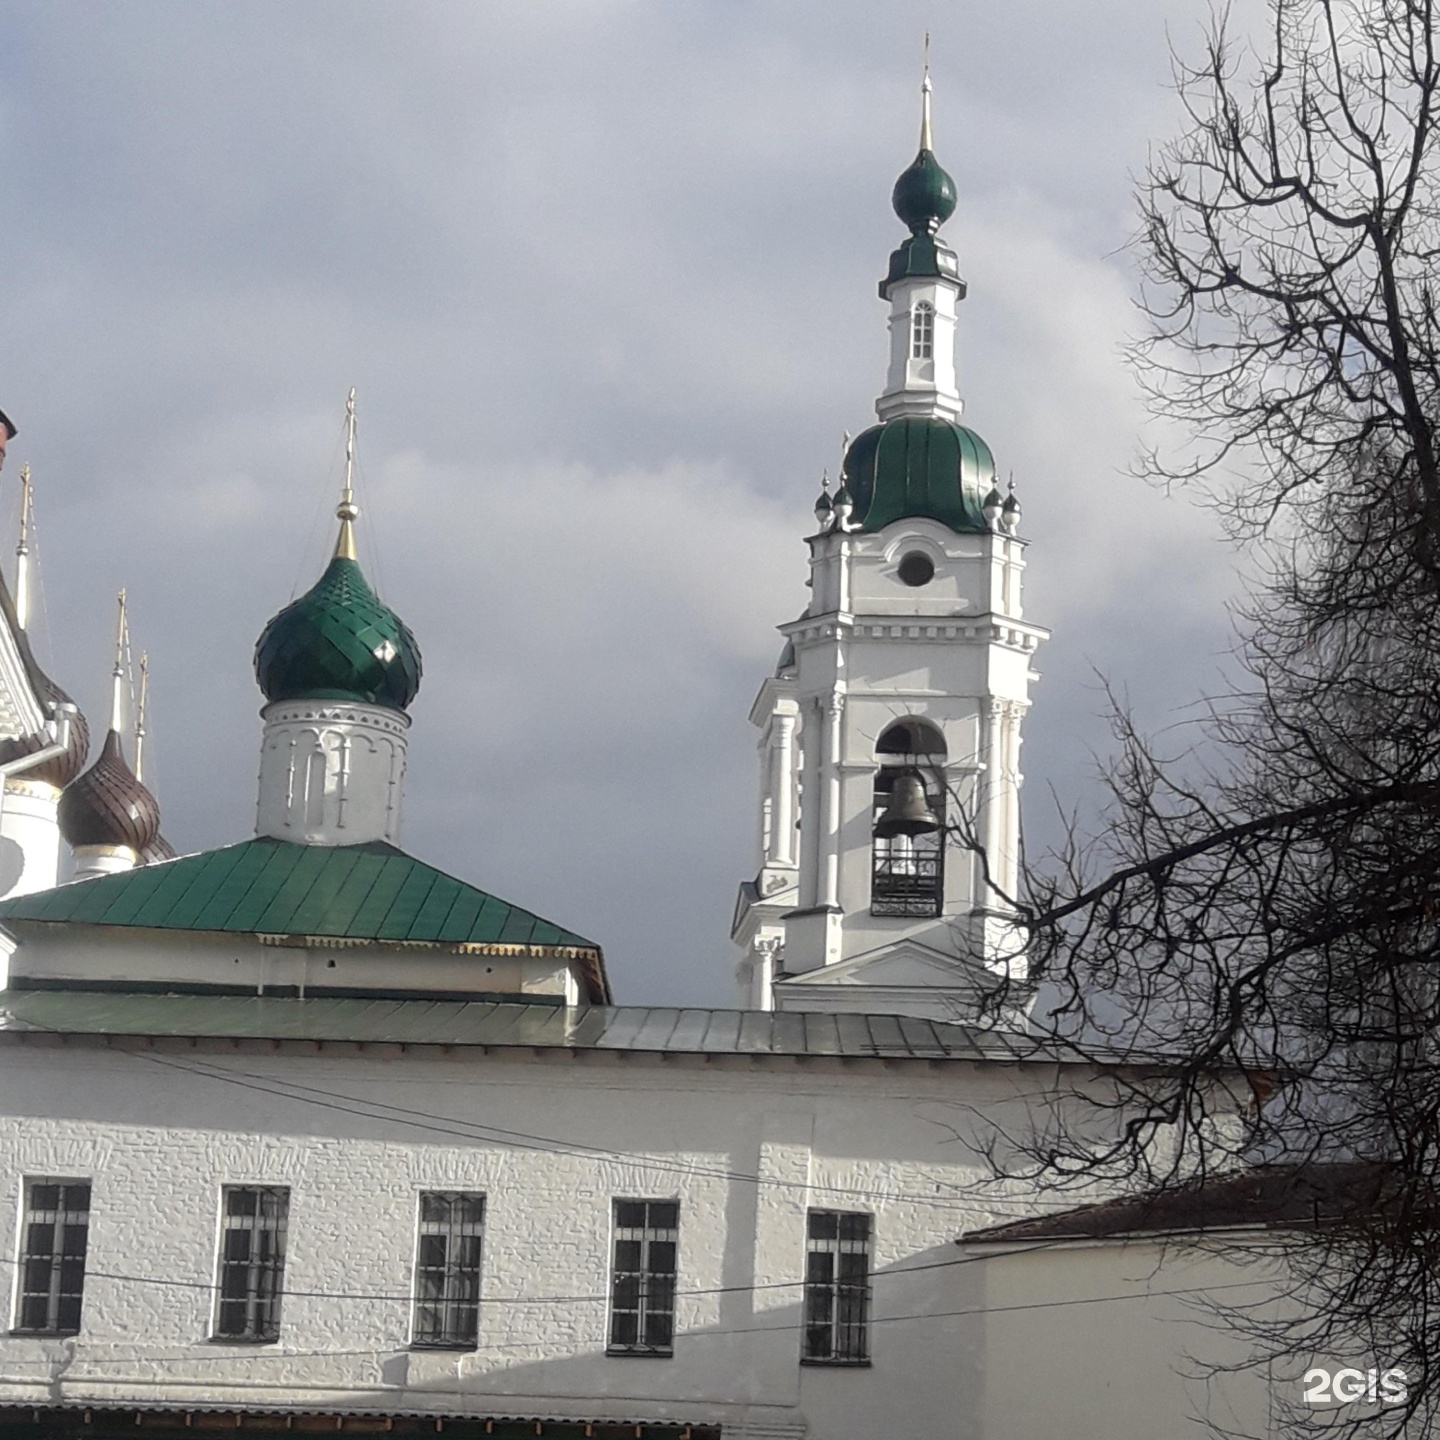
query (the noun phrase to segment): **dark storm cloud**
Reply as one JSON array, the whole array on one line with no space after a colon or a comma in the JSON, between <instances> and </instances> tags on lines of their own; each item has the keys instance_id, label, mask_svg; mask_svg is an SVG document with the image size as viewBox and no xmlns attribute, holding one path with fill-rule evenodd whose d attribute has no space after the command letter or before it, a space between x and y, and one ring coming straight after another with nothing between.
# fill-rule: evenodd
<instances>
[{"instance_id":1,"label":"dark storm cloud","mask_svg":"<svg viewBox=\"0 0 1440 1440\"><path fill-rule=\"evenodd\" d=\"M1134 0L1102 7L746 4L14 3L0 3L0 272L5 276L0 401L21 427L6 478L28 459L36 475L52 668L95 714L103 710L112 591L129 585L137 639L152 652L154 769L172 840L188 850L243 837L250 829L259 731L249 653L263 620L317 573L328 541L343 394L360 387L365 563L422 640L428 673L415 714L405 842L417 852L605 943L622 997L724 1003L731 998L727 927L734 886L751 865L754 762L745 710L780 645L772 627L802 608L805 522L822 467L834 466L841 429L862 429L885 368L884 312L873 287L898 236L887 193L914 148L919 35L934 30L938 147L962 194L949 231L973 290L962 312L961 373L968 415L1021 485L1030 549L1029 614L1056 629L1026 737L1033 835L1046 785L1083 797L1088 746L1103 739L1089 667L1110 671L1156 712L1209 681L1231 565L1202 517L1123 478L1143 415L1117 354L1129 324L1129 176L1175 119L1166 91L1165 23L1183 34L1202 7Z\"/></svg>"}]
</instances>

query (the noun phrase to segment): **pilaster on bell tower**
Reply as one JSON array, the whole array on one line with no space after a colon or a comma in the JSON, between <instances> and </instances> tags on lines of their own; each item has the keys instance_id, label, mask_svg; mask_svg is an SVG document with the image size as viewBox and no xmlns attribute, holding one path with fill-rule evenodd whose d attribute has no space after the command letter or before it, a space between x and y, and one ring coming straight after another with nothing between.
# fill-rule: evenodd
<instances>
[{"instance_id":1,"label":"pilaster on bell tower","mask_svg":"<svg viewBox=\"0 0 1440 1440\"><path fill-rule=\"evenodd\" d=\"M786 649L750 713L761 734L762 781L757 878L742 885L731 934L739 948L742 1003L767 1008L912 1014L953 1020L974 1018L985 994L1024 966L1012 920L1019 881L1020 724L1029 701L1033 654L1047 633L1024 620L1021 591L1025 549L1015 491L1001 495L989 445L958 419L962 409L954 362L956 312L965 291L955 255L937 233L955 209L955 186L932 152L929 67L922 85L921 151L894 187L893 206L911 234L894 254L879 293L890 303L890 365L875 424L848 443L838 487L821 489L810 546L810 602L801 618L780 626Z\"/></svg>"}]
</instances>

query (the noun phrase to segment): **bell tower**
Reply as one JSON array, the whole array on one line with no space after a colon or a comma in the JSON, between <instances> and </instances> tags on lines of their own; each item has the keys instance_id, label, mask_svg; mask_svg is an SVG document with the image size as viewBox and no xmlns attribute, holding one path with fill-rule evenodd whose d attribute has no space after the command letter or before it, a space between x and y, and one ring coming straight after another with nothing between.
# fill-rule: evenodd
<instances>
[{"instance_id":1,"label":"bell tower","mask_svg":"<svg viewBox=\"0 0 1440 1440\"><path fill-rule=\"evenodd\" d=\"M837 490L822 489L809 538L811 599L803 616L779 627L786 641L776 672L763 685L749 717L760 731L761 787L758 872L741 886L733 926L742 1004L751 1008L909 1014L949 1020L972 1019L985 992L1024 965L1010 916L1019 876L1020 724L1028 704L1034 652L1048 633L1023 619L1021 591L1025 547L1014 490L1002 497L991 450L976 432L962 425L955 353L957 311L967 291L955 254L937 233L956 208L955 186L932 152L929 69L922 84L921 149L894 187L892 206L910 234L892 255L879 295L889 304L890 362L874 425L848 443Z\"/></svg>"}]
</instances>

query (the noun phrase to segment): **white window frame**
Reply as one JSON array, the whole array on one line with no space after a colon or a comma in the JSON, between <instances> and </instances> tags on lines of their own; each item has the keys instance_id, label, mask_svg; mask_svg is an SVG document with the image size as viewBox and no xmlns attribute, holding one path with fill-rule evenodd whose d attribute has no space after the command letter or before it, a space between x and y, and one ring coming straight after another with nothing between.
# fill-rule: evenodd
<instances>
[{"instance_id":1,"label":"white window frame","mask_svg":"<svg viewBox=\"0 0 1440 1440\"><path fill-rule=\"evenodd\" d=\"M616 1198L612 1201L611 1276L607 1332L607 1355L673 1358L676 1323L676 1296L679 1268L680 1201L676 1198ZM621 1206L645 1206L642 1226L621 1224ZM639 1244L638 1264L621 1269L621 1244ZM616 1339L620 1316L634 1317L635 1338L628 1340ZM656 1268L656 1246L671 1246L671 1269ZM653 1212L661 1206L673 1209L673 1225L659 1225ZM646 1337L655 1333L651 1323L668 1317L664 1340ZM628 1284L634 1281L634 1290L627 1293Z\"/></svg>"},{"instance_id":2,"label":"white window frame","mask_svg":"<svg viewBox=\"0 0 1440 1440\"><path fill-rule=\"evenodd\" d=\"M932 360L934 352L935 312L934 306L927 301L922 300L914 306L911 316L911 360Z\"/></svg>"},{"instance_id":3,"label":"white window frame","mask_svg":"<svg viewBox=\"0 0 1440 1440\"><path fill-rule=\"evenodd\" d=\"M427 1190L417 1196L417 1225L413 1272L410 1346L422 1349L472 1350L477 1348L486 1197L481 1191ZM443 1238L443 1257L438 1264L425 1264L426 1241ZM439 1293L422 1296L422 1278L428 1274L439 1274ZM427 1201L438 1201L451 1208L448 1217L426 1216ZM470 1240L475 1240L473 1264L455 1255ZM478 1206L478 1218L459 1217L455 1212L466 1203ZM427 1309L439 1314L434 1327L424 1322L421 1314Z\"/></svg>"},{"instance_id":4,"label":"white window frame","mask_svg":"<svg viewBox=\"0 0 1440 1440\"><path fill-rule=\"evenodd\" d=\"M71 1335L80 1334L93 1186L89 1178L25 1177L23 1181L21 1221L18 1239L13 1333L29 1335ZM49 1252L39 1253L31 1248L33 1229L47 1225L50 1230ZM54 1207L36 1208L35 1192L42 1187L53 1187L59 1191ZM41 1324L26 1323L30 1302L43 1299L45 1312ZM70 1300L74 1302L73 1316L66 1314ZM74 1230L80 1230L77 1245ZM83 1210L79 1203L83 1191Z\"/></svg>"}]
</instances>

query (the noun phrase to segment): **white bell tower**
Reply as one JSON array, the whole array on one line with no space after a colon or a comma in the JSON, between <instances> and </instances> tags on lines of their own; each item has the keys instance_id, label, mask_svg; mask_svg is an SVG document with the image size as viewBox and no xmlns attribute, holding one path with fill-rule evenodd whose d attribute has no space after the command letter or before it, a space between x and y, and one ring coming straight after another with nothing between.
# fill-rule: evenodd
<instances>
[{"instance_id":1,"label":"white bell tower","mask_svg":"<svg viewBox=\"0 0 1440 1440\"><path fill-rule=\"evenodd\" d=\"M1018 501L1000 496L987 443L963 425L955 364L955 316L966 289L955 255L937 235L955 207L954 185L930 149L929 74L922 88L921 151L894 187L893 207L912 233L894 254L879 293L890 303L890 364L876 424L849 443L837 494L821 493L810 548L810 603L802 617L780 627L787 640L777 671L762 687L750 716L760 732L761 776L758 871L741 889L733 926L742 1004L753 1008L909 1014L959 1021L973 1018L986 991L1024 964L1010 916L1019 881L1021 720L1028 705L1034 652L1048 633L1024 620L1021 599L1024 553Z\"/></svg>"}]
</instances>

